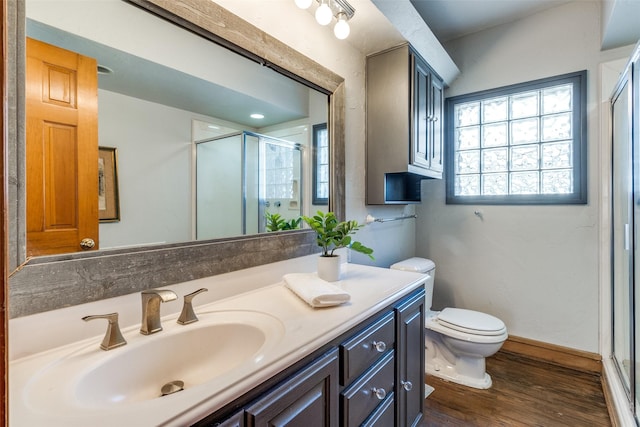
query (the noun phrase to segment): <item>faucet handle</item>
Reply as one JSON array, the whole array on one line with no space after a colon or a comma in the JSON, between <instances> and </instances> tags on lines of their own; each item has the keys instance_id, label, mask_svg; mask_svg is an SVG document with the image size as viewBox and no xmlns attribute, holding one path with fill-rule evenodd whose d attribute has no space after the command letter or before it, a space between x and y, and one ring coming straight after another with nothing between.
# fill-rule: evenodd
<instances>
[{"instance_id":1,"label":"faucet handle","mask_svg":"<svg viewBox=\"0 0 640 427\"><path fill-rule=\"evenodd\" d=\"M83 317L82 320L87 321L98 319L108 319L108 325L106 333L102 342L100 348L106 351L125 345L127 343L121 333L118 322L118 312L102 315L91 315Z\"/></svg>"},{"instance_id":2,"label":"faucet handle","mask_svg":"<svg viewBox=\"0 0 640 427\"><path fill-rule=\"evenodd\" d=\"M182 311L177 321L178 324L184 325L192 323L198 321L198 319L193 308L192 301L195 296L203 292L209 291L207 288L202 288L184 296L184 303Z\"/></svg>"}]
</instances>

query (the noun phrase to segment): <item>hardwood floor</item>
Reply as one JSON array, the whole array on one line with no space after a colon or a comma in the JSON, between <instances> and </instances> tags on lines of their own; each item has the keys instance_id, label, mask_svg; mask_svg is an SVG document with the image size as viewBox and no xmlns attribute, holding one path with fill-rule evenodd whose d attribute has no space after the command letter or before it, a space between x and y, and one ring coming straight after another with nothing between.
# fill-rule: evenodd
<instances>
[{"instance_id":1,"label":"hardwood floor","mask_svg":"<svg viewBox=\"0 0 640 427\"><path fill-rule=\"evenodd\" d=\"M575 427L584 426L605 427L611 424L600 381L600 376L557 366L504 352L500 352L487 360L487 370L492 377L493 387L488 390L479 390L444 381L429 375L426 382L436 389L425 401L425 421L420 425L424 427L447 426L568 426Z\"/></svg>"}]
</instances>

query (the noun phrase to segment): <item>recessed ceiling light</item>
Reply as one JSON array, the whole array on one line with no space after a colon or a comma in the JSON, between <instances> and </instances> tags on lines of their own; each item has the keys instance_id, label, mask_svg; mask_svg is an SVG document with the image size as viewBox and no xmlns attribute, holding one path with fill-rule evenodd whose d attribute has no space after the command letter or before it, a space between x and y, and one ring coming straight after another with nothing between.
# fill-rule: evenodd
<instances>
[{"instance_id":1,"label":"recessed ceiling light","mask_svg":"<svg viewBox=\"0 0 640 427\"><path fill-rule=\"evenodd\" d=\"M211 129L214 129L219 130L220 128L219 126L211 125L206 126Z\"/></svg>"},{"instance_id":2,"label":"recessed ceiling light","mask_svg":"<svg viewBox=\"0 0 640 427\"><path fill-rule=\"evenodd\" d=\"M264 119L264 115L259 113L254 113L250 115L251 118L256 119Z\"/></svg>"},{"instance_id":3,"label":"recessed ceiling light","mask_svg":"<svg viewBox=\"0 0 640 427\"><path fill-rule=\"evenodd\" d=\"M97 70L98 74L106 75L107 74L112 74L113 72L113 70L108 67L104 66L105 65L98 64L97 66Z\"/></svg>"}]
</instances>

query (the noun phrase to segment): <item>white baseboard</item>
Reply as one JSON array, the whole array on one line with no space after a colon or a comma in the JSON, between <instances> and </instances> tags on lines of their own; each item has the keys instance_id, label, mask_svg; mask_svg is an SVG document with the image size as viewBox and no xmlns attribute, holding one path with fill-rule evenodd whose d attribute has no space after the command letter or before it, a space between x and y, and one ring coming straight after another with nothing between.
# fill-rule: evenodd
<instances>
[{"instance_id":1,"label":"white baseboard","mask_svg":"<svg viewBox=\"0 0 640 427\"><path fill-rule=\"evenodd\" d=\"M609 411L615 416L614 427L637 427L632 412L629 407L629 402L624 387L619 377L612 358L603 358L603 387L607 387L605 394L609 394L608 399Z\"/></svg>"}]
</instances>

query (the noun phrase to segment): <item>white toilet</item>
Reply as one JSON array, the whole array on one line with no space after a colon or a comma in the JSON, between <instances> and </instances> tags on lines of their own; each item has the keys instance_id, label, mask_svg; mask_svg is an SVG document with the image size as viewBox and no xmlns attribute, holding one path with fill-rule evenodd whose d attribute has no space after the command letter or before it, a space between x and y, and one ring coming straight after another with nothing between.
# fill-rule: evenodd
<instances>
[{"instance_id":1,"label":"white toilet","mask_svg":"<svg viewBox=\"0 0 640 427\"><path fill-rule=\"evenodd\" d=\"M414 257L392 265L390 269L418 272L429 275L425 283L425 366L427 374L436 376L453 382L480 389L490 388L492 384L491 377L486 373L485 358L494 354L500 349L508 336L505 324L496 317L476 311L454 308L446 308L440 312L431 311L434 283L435 263L428 259Z\"/></svg>"}]
</instances>

